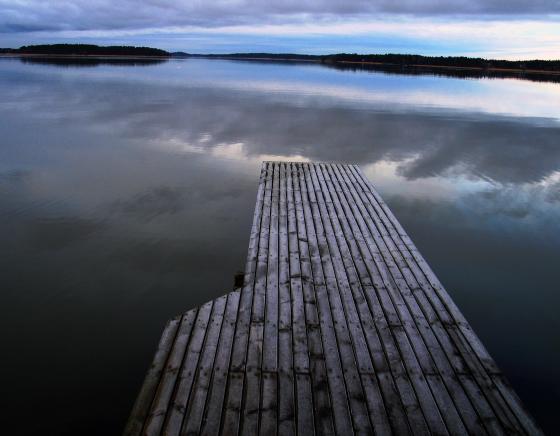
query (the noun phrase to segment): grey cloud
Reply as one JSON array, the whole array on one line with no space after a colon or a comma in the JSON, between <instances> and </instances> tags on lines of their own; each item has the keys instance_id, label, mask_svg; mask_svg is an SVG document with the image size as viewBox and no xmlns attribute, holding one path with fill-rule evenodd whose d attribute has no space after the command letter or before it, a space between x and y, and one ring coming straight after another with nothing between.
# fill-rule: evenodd
<instances>
[{"instance_id":1,"label":"grey cloud","mask_svg":"<svg viewBox=\"0 0 560 436\"><path fill-rule=\"evenodd\" d=\"M560 182L558 182L548 187L547 191L546 198L550 203L556 202L560 203Z\"/></svg>"},{"instance_id":2,"label":"grey cloud","mask_svg":"<svg viewBox=\"0 0 560 436\"><path fill-rule=\"evenodd\" d=\"M84 81L80 86L64 90L65 102L56 99L60 89L44 88L44 100L52 92L53 104L61 112L55 116L61 125L87 123L100 129L110 129L125 138L138 140L141 144L148 141L165 143L170 140L210 149L226 144L243 143L243 152L250 156L269 155L300 155L316 161L346 161L365 165L384 160L396 162L400 174L409 180L458 172L469 177L482 177L502 183L520 184L537 182L553 174L560 166L560 150L557 146L560 130L556 123L546 128L541 127L543 120L486 114L466 114L449 118L437 113L407 111L387 112L354 110L340 104L301 105L294 101L279 99L270 94L201 87L191 88L180 86L139 86L130 82L108 81L100 88L98 83ZM88 106L87 113L75 109ZM152 199L152 194L146 193L146 199ZM159 204L154 198L151 207Z\"/></svg>"},{"instance_id":3,"label":"grey cloud","mask_svg":"<svg viewBox=\"0 0 560 436\"><path fill-rule=\"evenodd\" d=\"M16 2L0 0L0 32L26 32L30 31L139 29L189 25L204 27L261 23L292 22L303 19L314 22L339 17L374 17L379 14L400 14L424 16L453 15L518 15L551 14L560 13L560 2L556 0L517 0L513 1L495 0L486 1L482 0L467 2L459 0L444 1L440 0L418 1L409 0L396 2L387 0L368 1L356 0L341 2L337 0L318 0L302 2L293 0L274 2L259 0L251 0L199 2L158 0L145 0L141 2L126 0L117 2L105 0L75 0L64 2L46 2L38 0L31 0Z\"/></svg>"},{"instance_id":4,"label":"grey cloud","mask_svg":"<svg viewBox=\"0 0 560 436\"><path fill-rule=\"evenodd\" d=\"M236 92L226 93L208 89L198 89L170 96L165 104L151 110L142 103L151 101L149 95L136 95L140 100L130 100L113 108L105 107L95 115L100 123L109 123L117 117L129 117L122 134L140 139L151 138L164 141L169 138L179 139L183 142L209 148L230 143L244 143L244 152L251 156L271 154L278 155L300 155L319 161L349 161L361 164L368 164L382 160L398 162L400 174L410 180L456 172L476 177L482 177L505 183L532 183L549 176L560 166L560 151L557 146L560 128L554 127L544 129L522 118L473 115L455 119L443 118L435 114L417 113L392 113L370 112L333 107L303 107L285 102L270 101L259 96L241 98ZM158 97L166 100L160 89Z\"/></svg>"}]
</instances>

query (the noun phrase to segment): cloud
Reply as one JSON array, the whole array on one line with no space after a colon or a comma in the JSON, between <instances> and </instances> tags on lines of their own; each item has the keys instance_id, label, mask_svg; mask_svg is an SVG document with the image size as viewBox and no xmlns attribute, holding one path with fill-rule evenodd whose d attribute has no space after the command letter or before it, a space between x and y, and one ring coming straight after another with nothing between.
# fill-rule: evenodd
<instances>
[{"instance_id":1,"label":"cloud","mask_svg":"<svg viewBox=\"0 0 560 436\"><path fill-rule=\"evenodd\" d=\"M174 68L184 64L172 62L164 65L157 77L167 82L165 88L149 81L141 82L130 75L121 76L117 68L101 82L85 78L76 86L65 88L58 81L36 83L42 90L41 106L49 102L50 115L61 126L88 124L90 129L113 132L117 136L175 152L222 153L229 150L240 159L248 157L259 160L262 155L300 156L316 161L345 161L368 165L385 160L395 162L400 176L412 181L440 175L459 174L472 178L481 178L509 184L537 183L553 174L560 166L560 150L557 145L560 129L558 121L549 117L557 111L557 95L548 84L532 84L529 88L540 93L527 93L527 86L517 87L515 82L481 82L481 86L490 83L511 99L502 112L491 90L484 87L484 95L469 86L464 93L457 93L457 82L442 81L438 88L404 87L403 81L389 93L391 98L379 99L380 90L364 82L355 89L349 83L341 87L322 85L319 93L315 88L317 82L297 80L298 67L282 69L284 75L296 74L282 80L274 74L272 65L266 74L275 80L252 78L250 88L241 73L229 72L227 83L218 73L204 72L206 82L197 82L197 74ZM173 213L186 194L170 185L147 191L120 203L121 211L146 217ZM4 98L17 100L30 113L42 114L41 109L25 106L27 97L16 88ZM453 98L438 101L439 89L450 83L454 84ZM422 105L423 100L439 103L443 109L431 109ZM477 106L469 106L468 96L479 102ZM419 95L418 99L406 100L399 91L408 96ZM381 83L388 85L398 79L391 77ZM196 67L197 63L187 62L184 66ZM511 107L520 112L507 114ZM62 92L66 96L63 102L58 97ZM531 106L536 99L540 105Z\"/></svg>"},{"instance_id":2,"label":"cloud","mask_svg":"<svg viewBox=\"0 0 560 436\"><path fill-rule=\"evenodd\" d=\"M529 58L556 59L560 50L560 0L516 0L509 2L499 0L466 2L457 0L400 1L328 0L271 2L260 0L175 1L165 0L122 1L94 0L43 1L37 0L0 0L0 31L3 46L8 47L35 44L72 42L127 45L149 45L173 51L180 50L194 53L255 51L309 53L360 52L411 52L431 55L459 55L525 59Z\"/></svg>"},{"instance_id":3,"label":"cloud","mask_svg":"<svg viewBox=\"0 0 560 436\"><path fill-rule=\"evenodd\" d=\"M429 16L496 16L500 17L546 15L560 13L560 3L556 0L518 0L512 1L494 0L488 1L480 0L468 2L460 0L444 1L440 0L418 1L408 0L396 2L387 0L370 1L360 0L345 1L331 0L297 1L293 0L274 2L263 0L216 0L209 2L194 1L148 0L139 1L125 0L117 2L106 0L81 0L59 1L24 0L16 2L9 0L0 0L0 32L69 31L154 29L176 26L192 26L198 28L212 28L236 25L252 25L298 23L318 23L351 18L379 18L380 14L388 15Z\"/></svg>"}]
</instances>

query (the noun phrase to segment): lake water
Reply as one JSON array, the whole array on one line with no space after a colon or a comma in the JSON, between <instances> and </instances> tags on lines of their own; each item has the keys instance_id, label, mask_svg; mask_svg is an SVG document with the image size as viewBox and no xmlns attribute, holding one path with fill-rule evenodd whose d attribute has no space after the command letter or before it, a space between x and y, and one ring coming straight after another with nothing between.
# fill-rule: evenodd
<instances>
[{"instance_id":1,"label":"lake water","mask_svg":"<svg viewBox=\"0 0 560 436\"><path fill-rule=\"evenodd\" d=\"M347 162L361 165L418 246L541 426L552 434L556 428L560 386L560 85L508 79L466 79L333 70L314 64L286 64L205 60L180 60L151 64L102 64L52 65L0 58L0 287L2 366L0 372L2 423L5 434L119 435L147 370L166 319L232 290L234 273L244 266L261 161L275 159Z\"/></svg>"}]
</instances>

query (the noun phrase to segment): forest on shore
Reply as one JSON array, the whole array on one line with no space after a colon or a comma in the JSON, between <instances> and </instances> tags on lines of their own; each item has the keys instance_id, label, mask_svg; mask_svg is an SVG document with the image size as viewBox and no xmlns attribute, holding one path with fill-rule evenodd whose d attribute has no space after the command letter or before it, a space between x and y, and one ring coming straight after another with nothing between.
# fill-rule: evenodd
<instances>
[{"instance_id":1,"label":"forest on shore","mask_svg":"<svg viewBox=\"0 0 560 436\"><path fill-rule=\"evenodd\" d=\"M8 48L0 49L0 53L20 55L82 56L135 56L158 57L235 59L254 60L298 61L317 62L330 65L379 65L421 67L491 70L506 70L552 72L560 72L560 60L507 60L476 58L461 56L427 56L412 54L369 54L343 53L324 55L315 55L284 53L240 53L218 54L195 54L184 52L169 52L158 48L127 46L101 46L90 44L44 44L42 45L29 45L14 49Z\"/></svg>"},{"instance_id":2,"label":"forest on shore","mask_svg":"<svg viewBox=\"0 0 560 436\"><path fill-rule=\"evenodd\" d=\"M148 47L124 46L101 46L90 44L45 44L43 45L33 45L23 46L17 49L0 49L0 53L28 55L54 55L77 56L146 56L169 57L170 53L164 50Z\"/></svg>"},{"instance_id":3,"label":"forest on shore","mask_svg":"<svg viewBox=\"0 0 560 436\"><path fill-rule=\"evenodd\" d=\"M560 72L560 60L507 60L476 58L461 56L427 56L411 54L352 54L344 53L324 55L254 53L210 54L197 55L177 52L173 56L191 57L270 60L299 61L311 61L329 64L380 64L398 66L419 66L488 69L532 70Z\"/></svg>"}]
</instances>

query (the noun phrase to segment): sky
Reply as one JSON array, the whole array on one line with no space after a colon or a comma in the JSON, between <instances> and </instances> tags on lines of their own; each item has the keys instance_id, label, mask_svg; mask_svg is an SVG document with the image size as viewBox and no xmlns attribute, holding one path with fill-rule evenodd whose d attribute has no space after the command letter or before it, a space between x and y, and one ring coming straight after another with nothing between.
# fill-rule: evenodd
<instances>
[{"instance_id":1,"label":"sky","mask_svg":"<svg viewBox=\"0 0 560 436\"><path fill-rule=\"evenodd\" d=\"M510 59L560 59L560 0L323 0L118 0L0 0L0 47L17 47L28 44L72 42L102 44L144 45L175 51L198 53L262 52L323 54L340 52L373 53L413 53L429 55L460 55Z\"/></svg>"}]
</instances>

